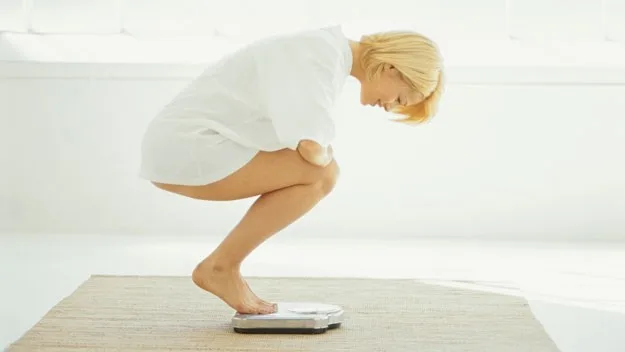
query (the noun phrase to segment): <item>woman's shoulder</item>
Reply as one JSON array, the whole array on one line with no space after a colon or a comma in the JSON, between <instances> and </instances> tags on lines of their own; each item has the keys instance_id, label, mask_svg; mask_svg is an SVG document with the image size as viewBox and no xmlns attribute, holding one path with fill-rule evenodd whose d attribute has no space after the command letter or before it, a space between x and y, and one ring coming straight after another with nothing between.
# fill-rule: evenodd
<instances>
[{"instance_id":1,"label":"woman's shoulder","mask_svg":"<svg viewBox=\"0 0 625 352\"><path fill-rule=\"evenodd\" d=\"M329 64L333 66L344 60L346 49L349 45L341 30L340 26L334 26L332 27L327 27L303 30L288 33L265 38L253 44L251 48L255 56L263 61L273 62L279 57L279 62L287 62L293 64Z\"/></svg>"}]
</instances>

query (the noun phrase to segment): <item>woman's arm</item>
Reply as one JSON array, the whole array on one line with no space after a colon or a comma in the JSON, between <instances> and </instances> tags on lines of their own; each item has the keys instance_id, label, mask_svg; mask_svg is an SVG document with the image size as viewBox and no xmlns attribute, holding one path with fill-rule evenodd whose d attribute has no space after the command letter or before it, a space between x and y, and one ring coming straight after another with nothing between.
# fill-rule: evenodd
<instances>
[{"instance_id":1,"label":"woman's arm","mask_svg":"<svg viewBox=\"0 0 625 352\"><path fill-rule=\"evenodd\" d=\"M297 150L302 157L308 162L315 165L323 167L327 166L333 160L333 156L332 147L328 146L326 149L319 144L311 140L301 140L297 147Z\"/></svg>"}]
</instances>

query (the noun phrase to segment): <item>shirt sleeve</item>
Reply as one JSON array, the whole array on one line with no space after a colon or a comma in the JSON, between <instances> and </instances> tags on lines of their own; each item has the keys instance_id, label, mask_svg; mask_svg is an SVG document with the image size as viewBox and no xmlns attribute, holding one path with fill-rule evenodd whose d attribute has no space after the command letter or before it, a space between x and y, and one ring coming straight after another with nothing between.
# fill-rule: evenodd
<instances>
[{"instance_id":1,"label":"shirt sleeve","mask_svg":"<svg viewBox=\"0 0 625 352\"><path fill-rule=\"evenodd\" d=\"M336 90L334 85L335 77L336 60L332 55L331 51L321 46L320 50L315 50L316 46L312 45L305 48L298 45L295 49L287 46L272 50L260 59L263 65L259 65L260 87L266 112L273 125L280 143L286 148L296 150L300 140L313 140L325 148L332 143L335 137L335 125L331 113L335 102Z\"/></svg>"}]
</instances>

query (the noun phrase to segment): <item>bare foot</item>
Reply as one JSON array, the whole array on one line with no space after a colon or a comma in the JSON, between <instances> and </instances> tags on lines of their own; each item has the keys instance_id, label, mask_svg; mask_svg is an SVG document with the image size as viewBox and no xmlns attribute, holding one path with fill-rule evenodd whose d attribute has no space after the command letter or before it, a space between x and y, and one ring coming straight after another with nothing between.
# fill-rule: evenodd
<instances>
[{"instance_id":1,"label":"bare foot","mask_svg":"<svg viewBox=\"0 0 625 352\"><path fill-rule=\"evenodd\" d=\"M193 272L192 277L193 282L199 287L215 295L236 311L243 314L269 314L274 312L274 307L264 303L260 300L256 298L245 281L241 277L239 272L235 269L223 268L206 263L200 263Z\"/></svg>"},{"instance_id":2,"label":"bare foot","mask_svg":"<svg viewBox=\"0 0 625 352\"><path fill-rule=\"evenodd\" d=\"M248 288L248 289L253 296L254 299L267 307L271 308L272 310L271 312L273 313L277 308L277 306L264 300L259 297L253 292L249 286L249 284L244 280L245 283Z\"/></svg>"}]
</instances>

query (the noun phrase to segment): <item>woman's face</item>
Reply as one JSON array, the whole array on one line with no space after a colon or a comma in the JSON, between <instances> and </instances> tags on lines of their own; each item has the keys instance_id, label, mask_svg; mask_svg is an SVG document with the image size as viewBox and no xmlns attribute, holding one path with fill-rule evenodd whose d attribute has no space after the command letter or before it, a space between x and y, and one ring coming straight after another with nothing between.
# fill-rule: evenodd
<instances>
[{"instance_id":1,"label":"woman's face","mask_svg":"<svg viewBox=\"0 0 625 352\"><path fill-rule=\"evenodd\" d=\"M361 105L378 106L390 112L394 107L401 105L405 106L418 104L423 99L421 94L412 90L401 77L399 71L390 65L385 65L381 73L378 78L371 81L361 81Z\"/></svg>"}]
</instances>

